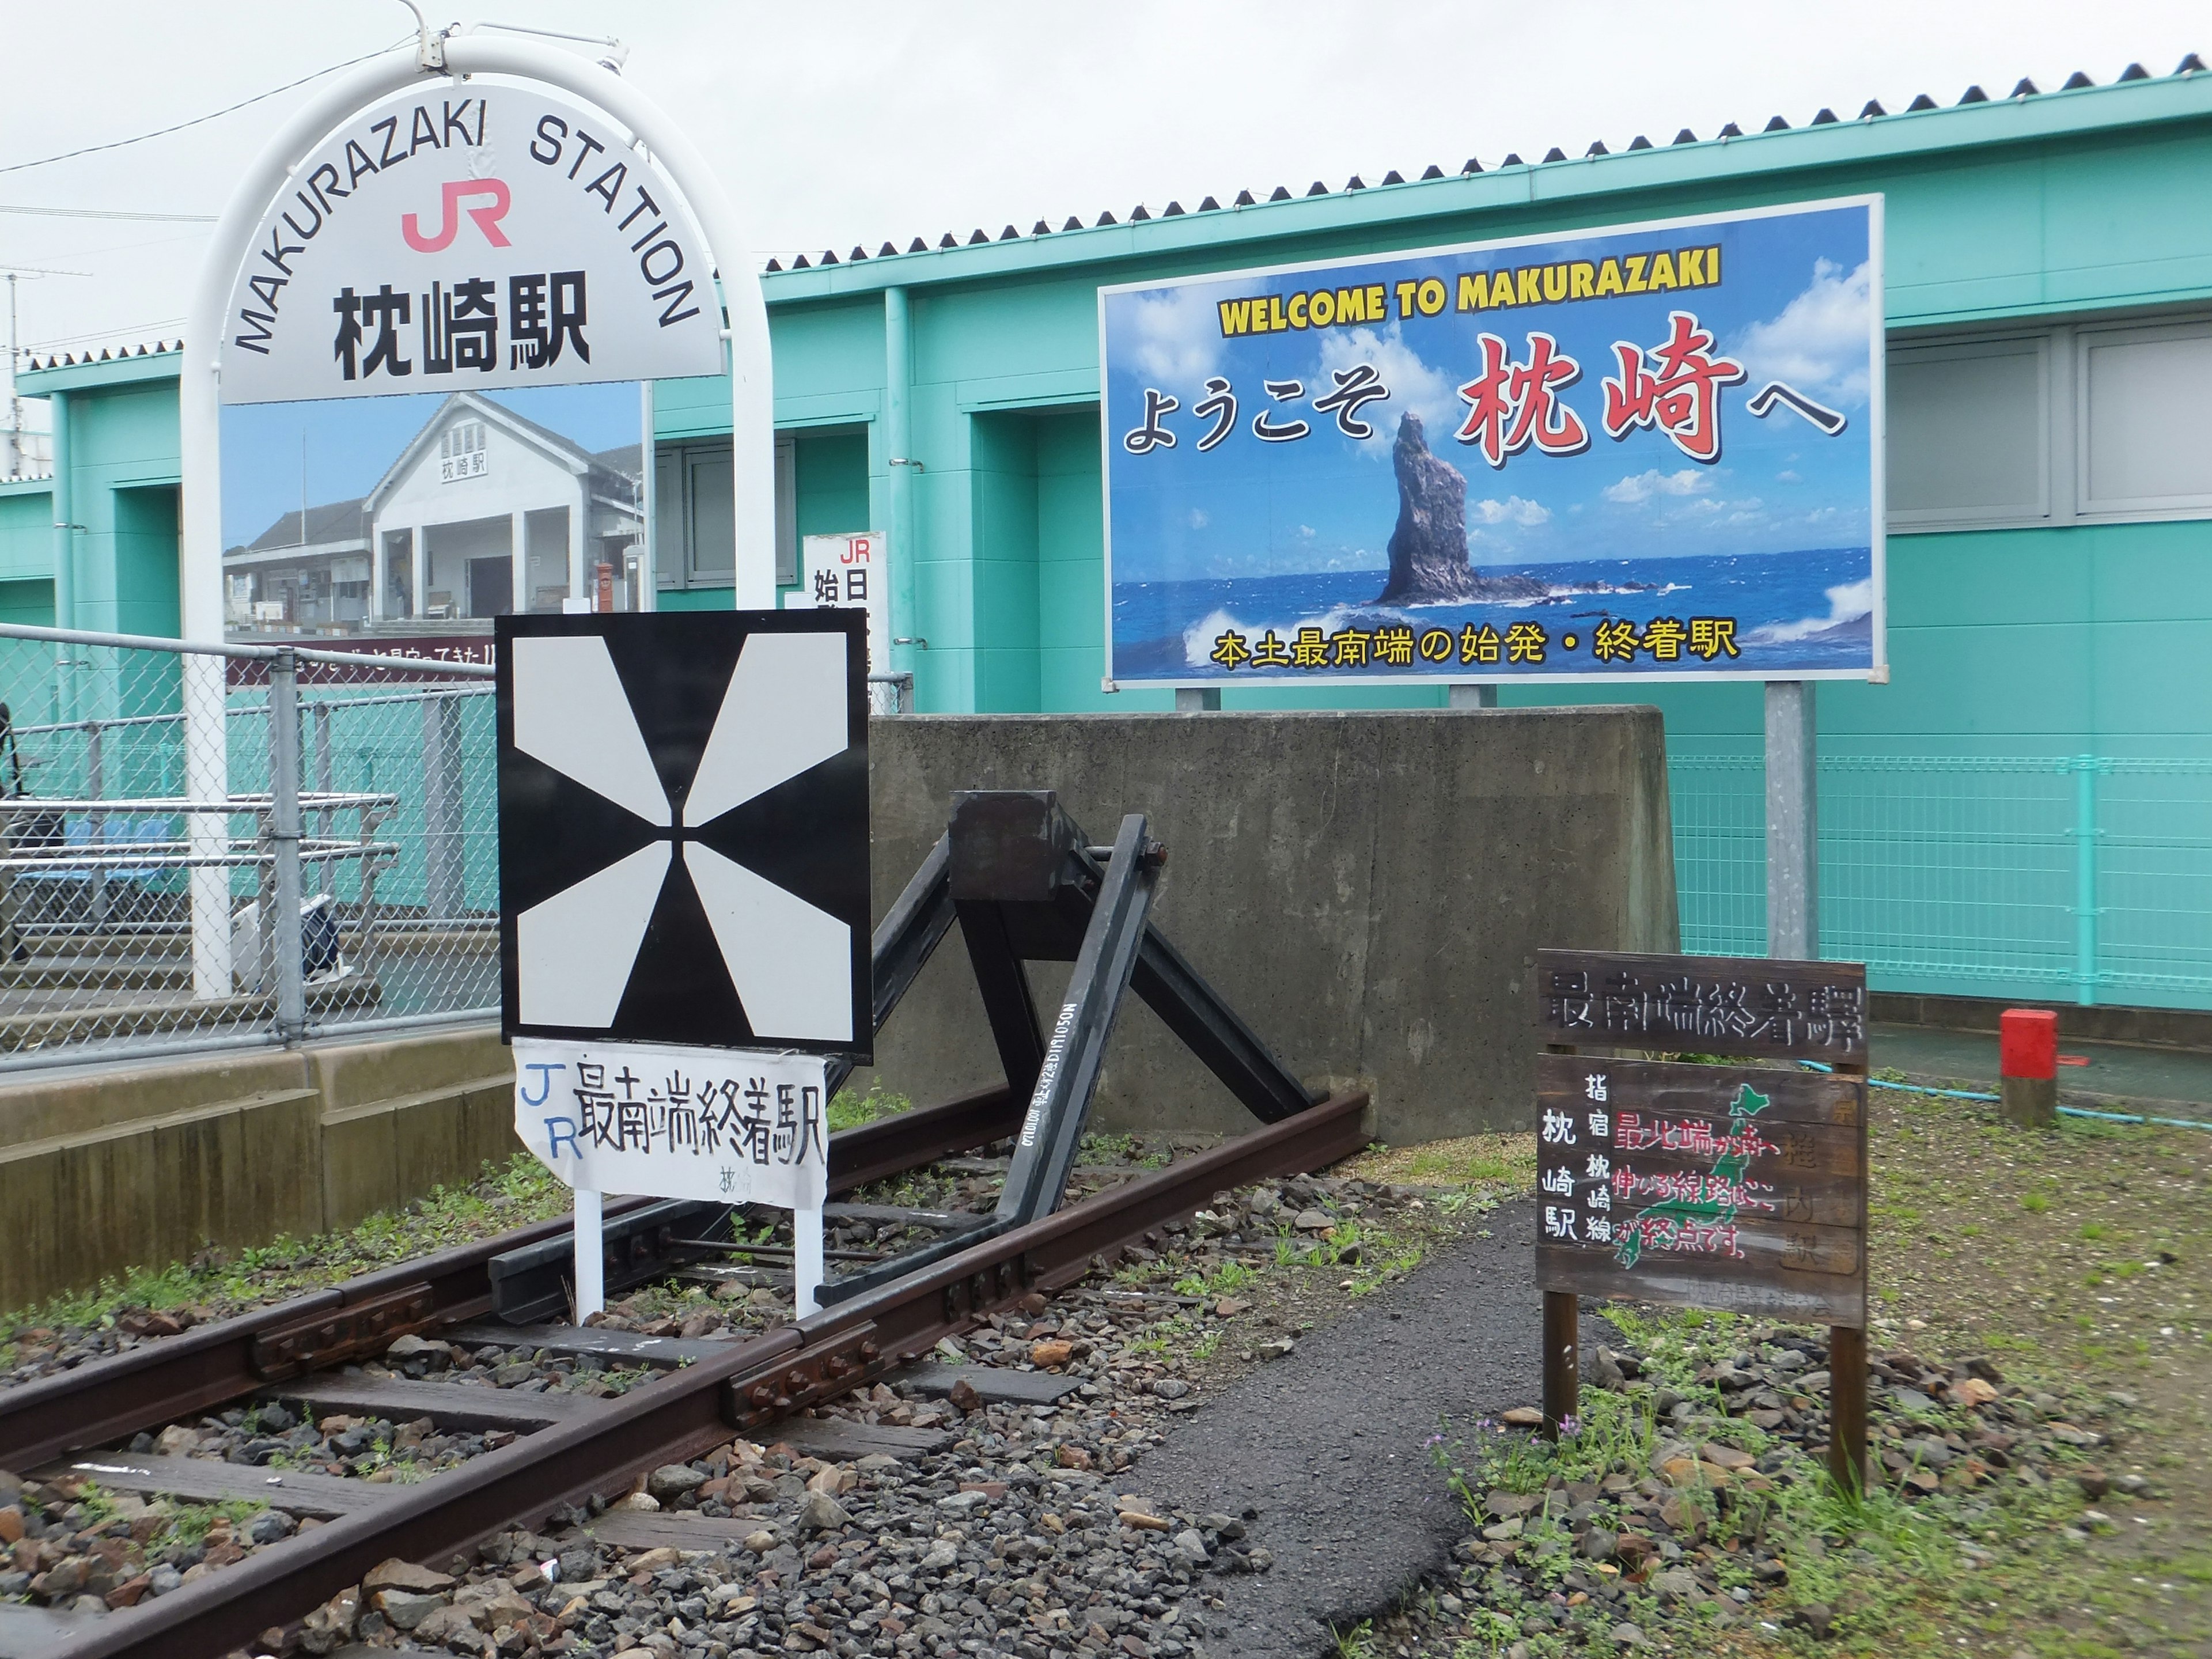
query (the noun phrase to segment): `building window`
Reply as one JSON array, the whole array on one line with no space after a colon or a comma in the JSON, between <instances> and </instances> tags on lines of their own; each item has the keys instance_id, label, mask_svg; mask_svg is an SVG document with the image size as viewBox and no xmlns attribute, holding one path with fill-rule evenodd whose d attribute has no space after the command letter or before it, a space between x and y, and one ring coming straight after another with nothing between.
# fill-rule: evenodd
<instances>
[{"instance_id":1,"label":"building window","mask_svg":"<svg viewBox=\"0 0 2212 1659\"><path fill-rule=\"evenodd\" d=\"M485 476L489 467L485 424L481 420L456 422L441 434L440 445L440 482L447 483Z\"/></svg>"},{"instance_id":2,"label":"building window","mask_svg":"<svg viewBox=\"0 0 2212 1659\"><path fill-rule=\"evenodd\" d=\"M664 588L728 586L734 583L735 550L731 444L721 442L661 444L655 447L653 489L654 549L659 586ZM776 581L788 586L799 580L794 441L784 436L776 440L774 471Z\"/></svg>"},{"instance_id":3,"label":"building window","mask_svg":"<svg viewBox=\"0 0 2212 1659\"><path fill-rule=\"evenodd\" d=\"M2151 322L2062 324L2031 331L1893 343L1887 360L1887 453L1888 527L1901 532L2212 517L2212 405L2201 392L2212 380L2212 318Z\"/></svg>"},{"instance_id":4,"label":"building window","mask_svg":"<svg viewBox=\"0 0 2212 1659\"><path fill-rule=\"evenodd\" d=\"M2212 414L2207 411L2206 388L2212 386L2212 323L2080 331L2080 510L2088 514L2195 512L2212 508Z\"/></svg>"},{"instance_id":5,"label":"building window","mask_svg":"<svg viewBox=\"0 0 2212 1659\"><path fill-rule=\"evenodd\" d=\"M1887 475L1889 520L1897 528L1998 519L2038 522L2049 515L2048 339L2041 337L1892 350L1887 368Z\"/></svg>"}]
</instances>

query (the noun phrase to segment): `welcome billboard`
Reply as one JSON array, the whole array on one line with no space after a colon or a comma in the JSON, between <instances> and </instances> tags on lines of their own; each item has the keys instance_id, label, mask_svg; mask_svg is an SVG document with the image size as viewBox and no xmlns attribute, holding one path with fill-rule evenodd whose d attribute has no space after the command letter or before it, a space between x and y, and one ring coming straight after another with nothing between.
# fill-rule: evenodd
<instances>
[{"instance_id":1,"label":"welcome billboard","mask_svg":"<svg viewBox=\"0 0 2212 1659\"><path fill-rule=\"evenodd\" d=\"M1109 686L1544 680L1883 678L1881 198L1866 198L1101 289Z\"/></svg>"}]
</instances>

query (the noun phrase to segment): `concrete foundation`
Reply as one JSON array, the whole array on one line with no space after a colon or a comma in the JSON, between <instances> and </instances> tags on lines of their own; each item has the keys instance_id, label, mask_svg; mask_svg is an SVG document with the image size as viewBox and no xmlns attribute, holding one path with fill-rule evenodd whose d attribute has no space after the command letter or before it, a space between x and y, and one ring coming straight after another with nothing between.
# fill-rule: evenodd
<instances>
[{"instance_id":1,"label":"concrete foundation","mask_svg":"<svg viewBox=\"0 0 2212 1659\"><path fill-rule=\"evenodd\" d=\"M485 1159L504 1162L514 1152L511 1061L495 1030L478 1028L404 1039L124 1067L0 1086L0 1214L7 1222L0 1257L0 1307L18 1307L131 1270L185 1259L210 1243L235 1249L353 1225L368 1213L420 1198L436 1186L474 1180Z\"/></svg>"},{"instance_id":2,"label":"concrete foundation","mask_svg":"<svg viewBox=\"0 0 2212 1659\"><path fill-rule=\"evenodd\" d=\"M1382 1138L1409 1143L1532 1122L1530 972L1538 947L1674 951L1679 939L1662 719L1649 707L1357 713L908 717L874 722L871 728L875 913L882 915L945 824L951 793L960 787L1049 787L1095 841L1110 841L1124 811L1143 811L1170 851L1153 914L1171 940L1310 1084L1359 1083L1373 1091ZM928 1101L1000 1080L982 1011L957 930L939 951L877 1042L877 1073L889 1088ZM1253 1121L1133 997L1115 1036L1097 1104L1099 1125L1241 1132ZM1040 964L1031 979L1048 1024L1066 978L1064 964Z\"/></svg>"}]
</instances>

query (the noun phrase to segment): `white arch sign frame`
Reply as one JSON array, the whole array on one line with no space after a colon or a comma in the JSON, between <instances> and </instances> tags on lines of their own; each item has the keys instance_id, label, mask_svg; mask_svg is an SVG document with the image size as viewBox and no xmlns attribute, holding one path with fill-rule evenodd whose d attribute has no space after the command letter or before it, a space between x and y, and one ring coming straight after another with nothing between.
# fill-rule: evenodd
<instances>
[{"instance_id":1,"label":"white arch sign frame","mask_svg":"<svg viewBox=\"0 0 2212 1659\"><path fill-rule=\"evenodd\" d=\"M774 418L769 339L765 301L750 262L750 243L705 160L659 107L609 68L566 50L507 37L424 33L419 43L380 58L316 94L274 136L243 174L217 222L191 304L179 375L181 637L188 643L221 646L224 639L221 504L221 343L228 307L261 216L321 142L348 118L387 96L428 81L499 74L575 94L622 125L678 186L699 227L720 278L732 403L737 608L774 609ZM195 802L228 798L223 659L189 654L184 660L186 795ZM228 870L215 865L194 870L191 879L194 995L204 1000L230 995L232 972ZM193 814L195 850L213 856L227 830L219 814Z\"/></svg>"}]
</instances>

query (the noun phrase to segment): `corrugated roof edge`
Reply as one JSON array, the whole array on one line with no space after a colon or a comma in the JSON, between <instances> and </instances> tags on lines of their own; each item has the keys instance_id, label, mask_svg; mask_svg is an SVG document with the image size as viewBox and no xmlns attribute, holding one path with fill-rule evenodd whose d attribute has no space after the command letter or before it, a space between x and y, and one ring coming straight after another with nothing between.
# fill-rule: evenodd
<instances>
[{"instance_id":1,"label":"corrugated roof edge","mask_svg":"<svg viewBox=\"0 0 2212 1659\"><path fill-rule=\"evenodd\" d=\"M141 347L69 354L55 354L29 360L18 378L24 396L38 396L85 388L176 378L181 364L182 341L174 341Z\"/></svg>"},{"instance_id":2,"label":"corrugated roof edge","mask_svg":"<svg viewBox=\"0 0 2212 1659\"><path fill-rule=\"evenodd\" d=\"M854 264L763 272L763 289L771 305L840 297L894 287L967 281L1206 249L1333 230L1350 230L1587 197L1597 198L1693 183L1735 180L1992 144L2023 143L2212 116L2212 76L2193 67L2193 52L2173 75L1897 112L1638 149L1263 202L1229 210L1069 228L1013 242L955 243Z\"/></svg>"}]
</instances>

